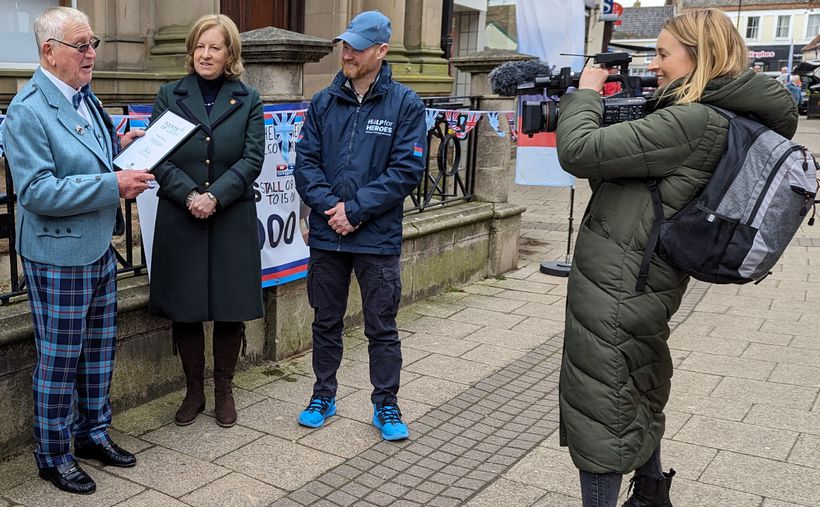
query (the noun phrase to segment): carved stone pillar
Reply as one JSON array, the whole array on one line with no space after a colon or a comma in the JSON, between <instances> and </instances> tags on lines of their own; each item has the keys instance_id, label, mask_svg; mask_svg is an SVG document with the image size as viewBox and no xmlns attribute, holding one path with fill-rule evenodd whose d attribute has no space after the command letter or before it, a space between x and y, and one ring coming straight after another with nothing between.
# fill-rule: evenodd
<instances>
[{"instance_id":1,"label":"carved stone pillar","mask_svg":"<svg viewBox=\"0 0 820 507\"><path fill-rule=\"evenodd\" d=\"M268 103L301 101L304 97L303 80L303 68L307 62L317 62L334 49L330 40L271 27L266 27L241 33L242 54L246 72L244 81L259 90L263 102Z\"/></svg>"},{"instance_id":2,"label":"carved stone pillar","mask_svg":"<svg viewBox=\"0 0 820 507\"><path fill-rule=\"evenodd\" d=\"M404 33L404 42L409 63L408 70L403 77L403 81L410 84L417 92L428 95L449 95L452 89L453 78L449 76L449 65L447 60L443 58L443 53L440 47L441 40L441 19L443 12L441 0L405 0Z\"/></svg>"}]
</instances>

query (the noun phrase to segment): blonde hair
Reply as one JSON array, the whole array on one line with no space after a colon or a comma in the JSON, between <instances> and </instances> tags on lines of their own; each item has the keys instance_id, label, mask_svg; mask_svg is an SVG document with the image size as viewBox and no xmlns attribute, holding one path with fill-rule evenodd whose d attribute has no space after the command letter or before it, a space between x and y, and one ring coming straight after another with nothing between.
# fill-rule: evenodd
<instances>
[{"instance_id":1,"label":"blonde hair","mask_svg":"<svg viewBox=\"0 0 820 507\"><path fill-rule=\"evenodd\" d=\"M38 49L38 54L42 55L43 44L50 39L63 40L65 29L72 24L81 25L90 25L89 17L81 11L68 7L53 7L47 9L36 18L33 25L35 37Z\"/></svg>"},{"instance_id":2,"label":"blonde hair","mask_svg":"<svg viewBox=\"0 0 820 507\"><path fill-rule=\"evenodd\" d=\"M226 65L223 72L227 79L238 79L244 71L241 59L241 45L238 28L230 18L221 14L211 14L200 17L194 24L186 38L186 59L185 66L188 73L194 73L193 57L198 41L204 32L215 27L219 28L225 40L227 55Z\"/></svg>"},{"instance_id":3,"label":"blonde hair","mask_svg":"<svg viewBox=\"0 0 820 507\"><path fill-rule=\"evenodd\" d=\"M699 9L687 11L666 21L663 27L668 32L685 47L694 65L693 70L682 79L682 83L672 93L676 103L684 104L699 101L709 81L718 77L738 77L747 67L747 51L744 41L733 24L722 11L715 9Z\"/></svg>"}]
</instances>

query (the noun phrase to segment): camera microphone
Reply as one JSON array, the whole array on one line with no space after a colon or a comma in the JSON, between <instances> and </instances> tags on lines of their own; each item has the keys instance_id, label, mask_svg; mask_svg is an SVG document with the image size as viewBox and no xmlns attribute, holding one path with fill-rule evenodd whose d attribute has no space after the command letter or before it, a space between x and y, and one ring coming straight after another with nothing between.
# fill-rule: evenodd
<instances>
[{"instance_id":1,"label":"camera microphone","mask_svg":"<svg viewBox=\"0 0 820 507\"><path fill-rule=\"evenodd\" d=\"M551 76L551 68L545 63L537 59L517 61L508 62L501 65L492 70L489 75L491 88L493 93L503 96L515 96L518 85L534 81L536 77Z\"/></svg>"}]
</instances>

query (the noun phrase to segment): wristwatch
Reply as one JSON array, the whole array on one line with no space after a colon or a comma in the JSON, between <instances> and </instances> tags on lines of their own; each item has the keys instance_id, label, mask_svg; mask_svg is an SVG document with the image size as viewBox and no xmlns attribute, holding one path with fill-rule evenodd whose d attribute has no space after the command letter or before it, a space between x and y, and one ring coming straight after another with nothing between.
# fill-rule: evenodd
<instances>
[{"instance_id":1,"label":"wristwatch","mask_svg":"<svg viewBox=\"0 0 820 507\"><path fill-rule=\"evenodd\" d=\"M218 200L214 195L209 192L206 192L205 195L216 205L220 204L219 203Z\"/></svg>"}]
</instances>

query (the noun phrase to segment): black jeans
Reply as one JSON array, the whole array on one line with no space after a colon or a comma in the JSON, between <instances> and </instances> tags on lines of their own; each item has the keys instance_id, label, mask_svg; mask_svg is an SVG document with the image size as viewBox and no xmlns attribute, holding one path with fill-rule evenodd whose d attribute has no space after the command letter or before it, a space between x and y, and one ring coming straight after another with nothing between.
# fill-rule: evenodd
<instances>
[{"instance_id":1,"label":"black jeans","mask_svg":"<svg viewBox=\"0 0 820 507\"><path fill-rule=\"evenodd\" d=\"M309 303L314 310L313 335L313 367L315 376L314 395L329 397L335 396L337 389L336 373L340 365L343 352L343 320L346 309L351 275L354 271L360 287L366 335L369 341L370 379L374 389L371 396L372 402L395 402L399 388L402 359L396 320L401 294L399 255L380 255L329 251L311 248L307 286Z\"/></svg>"},{"instance_id":2,"label":"black jeans","mask_svg":"<svg viewBox=\"0 0 820 507\"><path fill-rule=\"evenodd\" d=\"M616 507L622 479L622 474L614 473L599 474L580 471L580 478L583 507ZM663 479L663 475L660 457L660 445L647 462L635 471L635 475L641 475L657 479Z\"/></svg>"}]
</instances>

